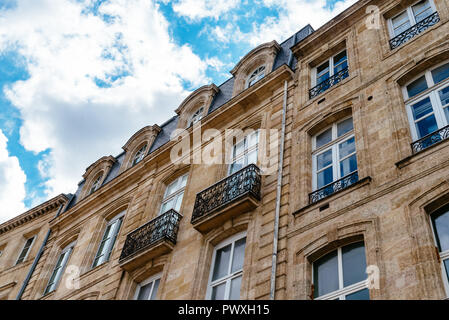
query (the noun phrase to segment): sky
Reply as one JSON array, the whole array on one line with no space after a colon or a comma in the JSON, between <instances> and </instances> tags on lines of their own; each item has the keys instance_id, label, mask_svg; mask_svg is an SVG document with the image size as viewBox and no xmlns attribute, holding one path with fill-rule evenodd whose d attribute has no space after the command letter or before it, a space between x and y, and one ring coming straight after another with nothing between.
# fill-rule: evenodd
<instances>
[{"instance_id":1,"label":"sky","mask_svg":"<svg viewBox=\"0 0 449 320\"><path fill-rule=\"evenodd\" d=\"M219 85L231 77L230 71L243 56L259 44L274 40L280 43L309 23L315 30L355 2L355 0L85 0L0 0L0 224L61 193L74 193L87 167L102 156L119 154L129 137L146 125L161 124L175 115L174 111L187 96L198 87L212 83Z\"/></svg>"}]
</instances>

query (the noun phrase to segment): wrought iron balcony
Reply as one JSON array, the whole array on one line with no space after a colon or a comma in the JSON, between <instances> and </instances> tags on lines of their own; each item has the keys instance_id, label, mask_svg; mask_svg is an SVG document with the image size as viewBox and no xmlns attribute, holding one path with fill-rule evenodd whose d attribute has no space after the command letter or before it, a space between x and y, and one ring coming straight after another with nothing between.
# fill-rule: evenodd
<instances>
[{"instance_id":1,"label":"wrought iron balcony","mask_svg":"<svg viewBox=\"0 0 449 320\"><path fill-rule=\"evenodd\" d=\"M261 179L259 168L255 164L251 164L197 194L193 211L191 222L195 228L201 232L206 232L233 217L240 214L253 209L257 206L260 199Z\"/></svg>"},{"instance_id":2,"label":"wrought iron balcony","mask_svg":"<svg viewBox=\"0 0 449 320\"><path fill-rule=\"evenodd\" d=\"M309 203L312 204L333 194L346 188L355 183L359 180L358 172L356 171L336 181L317 190L309 194Z\"/></svg>"},{"instance_id":3,"label":"wrought iron balcony","mask_svg":"<svg viewBox=\"0 0 449 320\"><path fill-rule=\"evenodd\" d=\"M182 217L179 213L172 209L171 209L128 234L119 260L120 265L127 270L131 270L138 266L139 266L155 257L171 251L176 243L179 222Z\"/></svg>"},{"instance_id":4,"label":"wrought iron balcony","mask_svg":"<svg viewBox=\"0 0 449 320\"><path fill-rule=\"evenodd\" d=\"M311 99L317 96L328 89L342 81L344 79L348 77L349 75L348 67L346 67L335 74L329 78L323 81L311 89L309 91L309 98Z\"/></svg>"},{"instance_id":5,"label":"wrought iron balcony","mask_svg":"<svg viewBox=\"0 0 449 320\"><path fill-rule=\"evenodd\" d=\"M392 50L400 46L404 43L408 41L412 38L426 30L440 21L440 18L437 11L431 15L427 17L395 37L390 40L390 46L391 50Z\"/></svg>"},{"instance_id":6,"label":"wrought iron balcony","mask_svg":"<svg viewBox=\"0 0 449 320\"><path fill-rule=\"evenodd\" d=\"M414 154L419 152L437 143L449 138L449 125L448 125L432 133L427 135L411 144L412 151Z\"/></svg>"}]
</instances>

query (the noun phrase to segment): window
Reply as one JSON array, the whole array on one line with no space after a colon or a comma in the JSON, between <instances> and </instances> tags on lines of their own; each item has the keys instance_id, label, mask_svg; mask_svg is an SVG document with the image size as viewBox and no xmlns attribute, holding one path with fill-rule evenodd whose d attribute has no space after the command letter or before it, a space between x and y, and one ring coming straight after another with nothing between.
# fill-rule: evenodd
<instances>
[{"instance_id":1,"label":"window","mask_svg":"<svg viewBox=\"0 0 449 320\"><path fill-rule=\"evenodd\" d=\"M232 146L232 157L231 162L229 168L229 175L234 173L250 164L257 164L258 144L258 139L259 133L257 130L247 135L242 139Z\"/></svg>"},{"instance_id":2,"label":"window","mask_svg":"<svg viewBox=\"0 0 449 320\"><path fill-rule=\"evenodd\" d=\"M246 240L246 235L244 234L239 234L223 242L215 248L213 256L212 265L208 289L207 298L213 300L240 300L240 291L243 269Z\"/></svg>"},{"instance_id":3,"label":"window","mask_svg":"<svg viewBox=\"0 0 449 320\"><path fill-rule=\"evenodd\" d=\"M357 171L357 163L355 142L352 117L350 117L334 124L313 137L312 141L313 147L313 189L316 190L324 187L332 183Z\"/></svg>"},{"instance_id":4,"label":"window","mask_svg":"<svg viewBox=\"0 0 449 320\"><path fill-rule=\"evenodd\" d=\"M165 213L171 209L173 209L179 213L181 206L188 175L186 174L181 176L174 181L168 185L165 191L164 197L159 214Z\"/></svg>"},{"instance_id":5,"label":"window","mask_svg":"<svg viewBox=\"0 0 449 320\"><path fill-rule=\"evenodd\" d=\"M27 257L31 248L32 244L34 243L35 237L35 236L32 237L27 239L23 248L16 262L16 265L22 263Z\"/></svg>"},{"instance_id":6,"label":"window","mask_svg":"<svg viewBox=\"0 0 449 320\"><path fill-rule=\"evenodd\" d=\"M365 271L366 271L365 247L363 242L357 242L341 247L334 251L325 255L314 262L312 266L313 271L313 294L315 299L344 300L369 300L369 291L367 287Z\"/></svg>"},{"instance_id":7,"label":"window","mask_svg":"<svg viewBox=\"0 0 449 320\"><path fill-rule=\"evenodd\" d=\"M254 71L252 73L247 79L246 88L248 88L254 84L265 76L265 66L260 66Z\"/></svg>"},{"instance_id":8,"label":"window","mask_svg":"<svg viewBox=\"0 0 449 320\"><path fill-rule=\"evenodd\" d=\"M436 242L440 257L441 261L442 272L447 296L449 296L449 207L448 205L431 214L431 220Z\"/></svg>"},{"instance_id":9,"label":"window","mask_svg":"<svg viewBox=\"0 0 449 320\"><path fill-rule=\"evenodd\" d=\"M161 274L158 274L138 284L138 285L135 296L135 300L156 300L156 299L161 277Z\"/></svg>"},{"instance_id":10,"label":"window","mask_svg":"<svg viewBox=\"0 0 449 320\"><path fill-rule=\"evenodd\" d=\"M423 0L409 7L391 19L389 21L390 32L392 38L397 36L416 24L428 17L436 11L432 1L428 0Z\"/></svg>"},{"instance_id":11,"label":"window","mask_svg":"<svg viewBox=\"0 0 449 320\"><path fill-rule=\"evenodd\" d=\"M89 195L96 191L100 186L100 183L103 175L102 174L101 172L93 182L90 189L89 194Z\"/></svg>"},{"instance_id":12,"label":"window","mask_svg":"<svg viewBox=\"0 0 449 320\"><path fill-rule=\"evenodd\" d=\"M189 127L193 125L202 119L203 111L204 111L204 107L201 107L191 116L189 121L188 126Z\"/></svg>"},{"instance_id":13,"label":"window","mask_svg":"<svg viewBox=\"0 0 449 320\"><path fill-rule=\"evenodd\" d=\"M448 125L449 123L449 62L445 63L427 71L422 75L408 84L403 89L409 122L410 122L412 138L414 141L422 138ZM438 136L432 137L433 142L437 142L445 137L436 135Z\"/></svg>"},{"instance_id":14,"label":"window","mask_svg":"<svg viewBox=\"0 0 449 320\"><path fill-rule=\"evenodd\" d=\"M135 165L141 161L145 156L146 151L147 147L147 144L146 144L140 148L135 155L133 161L132 165L134 166Z\"/></svg>"},{"instance_id":15,"label":"window","mask_svg":"<svg viewBox=\"0 0 449 320\"><path fill-rule=\"evenodd\" d=\"M316 76L313 80L313 85L317 85L325 81L334 75L348 67L347 56L346 50L343 51L336 55L332 57L328 60L317 67L315 71Z\"/></svg>"},{"instance_id":16,"label":"window","mask_svg":"<svg viewBox=\"0 0 449 320\"><path fill-rule=\"evenodd\" d=\"M93 268L107 261L108 261L115 243L123 220L124 211L109 221L107 225L102 239L93 262Z\"/></svg>"},{"instance_id":17,"label":"window","mask_svg":"<svg viewBox=\"0 0 449 320\"><path fill-rule=\"evenodd\" d=\"M71 244L64 248L61 253L58 259L51 276L47 285L44 292L44 295L49 293L55 290L61 278L68 260L73 249L75 243L71 243Z\"/></svg>"}]
</instances>

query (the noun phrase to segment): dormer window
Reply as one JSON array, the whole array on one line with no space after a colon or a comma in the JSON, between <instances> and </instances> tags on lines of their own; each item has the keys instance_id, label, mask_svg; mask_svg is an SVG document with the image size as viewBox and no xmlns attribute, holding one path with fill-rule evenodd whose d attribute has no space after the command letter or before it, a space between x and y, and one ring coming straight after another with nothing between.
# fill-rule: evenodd
<instances>
[{"instance_id":1,"label":"dormer window","mask_svg":"<svg viewBox=\"0 0 449 320\"><path fill-rule=\"evenodd\" d=\"M192 126L193 125L202 119L204 108L205 107L200 107L190 118L189 122L188 123L188 127Z\"/></svg>"},{"instance_id":2,"label":"dormer window","mask_svg":"<svg viewBox=\"0 0 449 320\"><path fill-rule=\"evenodd\" d=\"M248 88L254 84L265 76L265 66L261 66L255 70L248 78L246 88Z\"/></svg>"},{"instance_id":3,"label":"dormer window","mask_svg":"<svg viewBox=\"0 0 449 320\"><path fill-rule=\"evenodd\" d=\"M100 183L103 175L101 172L97 177L92 184L92 185L90 189L89 194L91 194L97 190L100 186Z\"/></svg>"},{"instance_id":4,"label":"dormer window","mask_svg":"<svg viewBox=\"0 0 449 320\"><path fill-rule=\"evenodd\" d=\"M133 160L133 166L140 162L144 158L147 148L147 144L146 144L140 148L136 153Z\"/></svg>"}]
</instances>

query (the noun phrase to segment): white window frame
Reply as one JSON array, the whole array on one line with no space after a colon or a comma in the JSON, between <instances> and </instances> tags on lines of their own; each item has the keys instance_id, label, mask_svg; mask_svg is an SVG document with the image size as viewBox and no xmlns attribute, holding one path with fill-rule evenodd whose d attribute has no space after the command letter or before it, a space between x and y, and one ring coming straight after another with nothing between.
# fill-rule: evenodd
<instances>
[{"instance_id":1,"label":"white window frame","mask_svg":"<svg viewBox=\"0 0 449 320\"><path fill-rule=\"evenodd\" d=\"M242 169L249 165L249 159L248 155L254 151L256 151L256 162L253 164L257 165L259 158L259 144L260 132L258 128L250 133L246 134L246 135L239 139L238 139L236 143L232 145L232 149L230 154L231 156L229 163L227 172L228 176L232 174L231 171L232 165L243 158L243 164ZM237 145L243 141L244 144L242 153L235 154ZM248 141L253 134L257 135L256 136L256 144L250 147Z\"/></svg>"},{"instance_id":2,"label":"white window frame","mask_svg":"<svg viewBox=\"0 0 449 320\"><path fill-rule=\"evenodd\" d=\"M123 218L125 214L125 210L109 220L104 230L96 251L92 264L92 268L96 268L104 263L108 262L113 250L121 228L123 224L123 220L121 223L116 223L119 219L123 219ZM111 238L115 238L114 241L110 241L107 246L103 247L104 252L96 265L95 262L98 256L100 256L101 252L99 252L102 243L107 229L111 224L115 224L114 225L111 231Z\"/></svg>"},{"instance_id":3,"label":"white window frame","mask_svg":"<svg viewBox=\"0 0 449 320\"><path fill-rule=\"evenodd\" d=\"M163 210L164 204L167 203L173 199L175 199L174 203L176 206L177 200L178 202L178 197L181 197L181 203L179 211L180 210L181 212L183 197L184 199L184 192L185 192L188 181L188 173L187 173L180 176L173 181L165 187L164 195L160 208L158 216L166 212L171 209ZM172 185L176 185L176 189L175 190L172 194L168 195L169 190ZM182 182L185 177L185 184L186 185L182 186ZM175 206L172 209L176 210Z\"/></svg>"},{"instance_id":4,"label":"white window frame","mask_svg":"<svg viewBox=\"0 0 449 320\"><path fill-rule=\"evenodd\" d=\"M446 294L446 298L449 298L449 281L444 263L445 260L449 260L449 250L444 251L440 253L438 246L437 235L432 219L432 213L427 216L428 217L432 232L435 247L438 251L438 252L440 259L440 267L442 274L443 284ZM436 211L439 209L435 210Z\"/></svg>"},{"instance_id":5,"label":"white window frame","mask_svg":"<svg viewBox=\"0 0 449 320\"><path fill-rule=\"evenodd\" d=\"M203 117L203 115L205 107L203 106L202 106L197 109L196 110L190 117L188 122L188 126L186 127L189 127L200 121Z\"/></svg>"},{"instance_id":6,"label":"white window frame","mask_svg":"<svg viewBox=\"0 0 449 320\"><path fill-rule=\"evenodd\" d=\"M58 256L58 258L54 267L51 273L48 281L46 286L45 287L44 291L44 295L46 295L56 290L63 275L66 266L72 252L75 245L75 241L68 245L62 250ZM61 266L57 272L56 276L52 284L50 284L51 279L56 270L57 265L61 256L66 253L67 252L68 252L64 257L61 263ZM46 290L49 289L48 291Z\"/></svg>"},{"instance_id":7,"label":"white window frame","mask_svg":"<svg viewBox=\"0 0 449 320\"><path fill-rule=\"evenodd\" d=\"M349 68L349 60L347 48L345 48L341 50L336 54L318 64L317 66L312 69L312 77L311 86L312 88L318 85L317 80L317 71L318 67L319 67L326 63L329 63L329 78L333 76L334 74L334 58L343 52L346 51L346 59L348 66L348 70Z\"/></svg>"},{"instance_id":8,"label":"white window frame","mask_svg":"<svg viewBox=\"0 0 449 320\"><path fill-rule=\"evenodd\" d=\"M96 178L93 181L89 189L89 195L93 193L97 190L98 190L101 185L102 177L103 179L104 172L99 172L101 173L98 173Z\"/></svg>"},{"instance_id":9,"label":"white window frame","mask_svg":"<svg viewBox=\"0 0 449 320\"><path fill-rule=\"evenodd\" d=\"M422 119L415 120L413 116L412 105L429 97L431 102L438 128L439 129L449 124L444 113L444 110L437 92L449 86L449 78L446 79L435 85L432 75L432 71L448 63L449 63L449 60L446 61L433 66L414 78L402 87L402 92L404 97L407 115L411 131L412 139L414 141L419 140L418 133L415 123ZM424 74L427 85L427 89L411 98L408 95L407 86L423 76Z\"/></svg>"},{"instance_id":10,"label":"white window frame","mask_svg":"<svg viewBox=\"0 0 449 320\"><path fill-rule=\"evenodd\" d=\"M245 89L246 89L252 86L262 79L266 76L266 72L267 68L266 65L261 65L259 66L253 70L247 78L245 84ZM257 79L251 84L249 83L252 81L252 77L253 78ZM260 74L262 70L263 74L261 77ZM263 70L260 69L264 68L263 69Z\"/></svg>"},{"instance_id":11,"label":"white window frame","mask_svg":"<svg viewBox=\"0 0 449 320\"><path fill-rule=\"evenodd\" d=\"M410 23L410 27L409 28L414 26L417 23L414 15L412 7L421 2L421 0L417 0L417 1L410 5L404 10L403 10L394 16L390 18L389 18L387 23L390 36L390 39L392 39L399 35L400 34L396 35L394 34L393 19L394 19L399 16L405 12L407 12L407 15ZM436 12L437 11L435 6L433 0L428 0L432 9L432 14Z\"/></svg>"},{"instance_id":12,"label":"white window frame","mask_svg":"<svg viewBox=\"0 0 449 320\"><path fill-rule=\"evenodd\" d=\"M17 265L24 262L27 258L33 246L36 239L36 235L33 236L28 238L26 238L26 240L20 251L18 256L17 257L15 265ZM23 250L24 250L27 243L29 239L32 239L30 246L29 246L25 255L21 262L19 259L22 254Z\"/></svg>"},{"instance_id":13,"label":"white window frame","mask_svg":"<svg viewBox=\"0 0 449 320\"><path fill-rule=\"evenodd\" d=\"M132 166L136 165L137 164L143 160L147 151L148 143L146 143L141 147L140 147L138 151L135 154L132 161Z\"/></svg>"},{"instance_id":14,"label":"white window frame","mask_svg":"<svg viewBox=\"0 0 449 320\"><path fill-rule=\"evenodd\" d=\"M339 159L339 150L338 145L354 137L354 124L352 115L336 121L331 125L322 130L313 136L312 141L312 183L313 191L323 188L327 186L344 177L345 176L341 176L339 163L355 154L356 156L356 162L357 160L357 146L355 140L355 151L352 153L341 159ZM333 169L333 181L330 183L319 188L317 186L317 156L329 150L332 149L332 163L331 165ZM316 149L316 138L322 133L328 130L330 128L332 128L332 140L324 145L323 145ZM337 126L340 123L350 118L352 118L353 125L353 129L338 137ZM328 165L326 168L323 168L319 171L322 171L329 167ZM357 164L357 170L350 173L348 175L358 170L358 162Z\"/></svg>"},{"instance_id":15,"label":"white window frame","mask_svg":"<svg viewBox=\"0 0 449 320\"><path fill-rule=\"evenodd\" d=\"M343 269L342 248L355 243L362 242L362 241L356 241L349 243L337 248L338 271L338 275L339 289L321 296L312 299L316 300L334 300L338 298L341 300L346 300L346 296L352 293L354 293L363 289L369 289L366 279L359 282L346 287L344 287L343 276ZM312 263L312 284L314 284L314 263ZM323 257L335 251L333 250L328 252L322 256L317 259L318 260ZM365 251L365 261L366 259L366 250L365 243L363 240Z\"/></svg>"},{"instance_id":16,"label":"white window frame","mask_svg":"<svg viewBox=\"0 0 449 320\"><path fill-rule=\"evenodd\" d=\"M152 285L151 290L149 294L149 298L151 298L154 288L155 281L156 282L159 278L159 286L156 293L156 299L154 300L158 300L157 298L160 291L161 284L162 272L152 275L152 276L137 284L133 300L137 300L139 294L142 287L148 284L152 283Z\"/></svg>"},{"instance_id":17,"label":"white window frame","mask_svg":"<svg viewBox=\"0 0 449 320\"><path fill-rule=\"evenodd\" d=\"M242 276L243 280L243 272L245 264L244 262L242 269L234 272L235 273L230 273L232 267L234 251L234 246L237 241L247 237L246 230L230 237L216 245L214 249L210 271L207 289L206 294L206 300L211 300L212 296L212 288L217 285L221 284L226 283L225 294L225 300L229 300L230 291L230 287L231 281L235 278ZM232 245L229 264L228 268L228 274L224 277L214 281L212 281L215 264L216 256L217 251L225 247L230 244ZM247 244L247 238L245 241L245 254L246 256Z\"/></svg>"}]
</instances>

